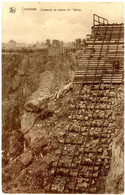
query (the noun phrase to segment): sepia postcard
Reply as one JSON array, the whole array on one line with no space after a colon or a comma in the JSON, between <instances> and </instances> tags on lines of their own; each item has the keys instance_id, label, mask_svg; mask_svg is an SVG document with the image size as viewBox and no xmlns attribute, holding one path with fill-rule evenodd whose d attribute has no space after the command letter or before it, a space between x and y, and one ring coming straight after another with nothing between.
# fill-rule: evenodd
<instances>
[{"instance_id":1,"label":"sepia postcard","mask_svg":"<svg viewBox=\"0 0 125 195\"><path fill-rule=\"evenodd\" d=\"M2 182L1 192L9 194L13 193L30 194L120 194L124 193L124 2L29 2L10 2L2 2L1 56L2 82L2 124L1 139L2 147L1 156L2 164L1 168Z\"/></svg>"}]
</instances>

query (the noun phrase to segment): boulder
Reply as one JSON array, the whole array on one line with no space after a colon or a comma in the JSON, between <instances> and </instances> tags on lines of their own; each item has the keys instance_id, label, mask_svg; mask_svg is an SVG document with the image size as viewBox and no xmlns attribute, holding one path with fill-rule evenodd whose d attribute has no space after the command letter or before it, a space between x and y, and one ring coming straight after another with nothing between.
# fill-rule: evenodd
<instances>
[{"instance_id":1,"label":"boulder","mask_svg":"<svg viewBox=\"0 0 125 195\"><path fill-rule=\"evenodd\" d=\"M103 152L103 148L101 147L98 148L98 153L102 153Z\"/></svg>"},{"instance_id":2,"label":"boulder","mask_svg":"<svg viewBox=\"0 0 125 195\"><path fill-rule=\"evenodd\" d=\"M85 181L82 186L86 188L87 188L88 185Z\"/></svg>"},{"instance_id":3,"label":"boulder","mask_svg":"<svg viewBox=\"0 0 125 195\"><path fill-rule=\"evenodd\" d=\"M95 180L93 178L92 180L92 184L95 184Z\"/></svg>"},{"instance_id":4,"label":"boulder","mask_svg":"<svg viewBox=\"0 0 125 195\"><path fill-rule=\"evenodd\" d=\"M23 164L24 165L28 165L33 159L33 152L31 151L28 151L24 152L22 155L21 153L20 159Z\"/></svg>"},{"instance_id":5,"label":"boulder","mask_svg":"<svg viewBox=\"0 0 125 195\"><path fill-rule=\"evenodd\" d=\"M24 106L26 110L26 111L31 112L38 112L46 108L47 107L47 103L48 101L47 100L51 97L49 96L45 96L45 97L34 99L36 100L33 100L26 102L25 106Z\"/></svg>"},{"instance_id":6,"label":"boulder","mask_svg":"<svg viewBox=\"0 0 125 195\"><path fill-rule=\"evenodd\" d=\"M96 187L93 187L92 189L91 187L89 193L94 193L92 194L96 193L96 189L97 191Z\"/></svg>"},{"instance_id":7,"label":"boulder","mask_svg":"<svg viewBox=\"0 0 125 195\"><path fill-rule=\"evenodd\" d=\"M32 111L37 112L39 104L40 103L36 100L32 100L34 101L30 101L26 102L25 107L26 110L30 112L34 112Z\"/></svg>"},{"instance_id":8,"label":"boulder","mask_svg":"<svg viewBox=\"0 0 125 195\"><path fill-rule=\"evenodd\" d=\"M34 124L34 120L35 122L36 117L35 113L24 112L24 113L21 117L21 131L24 135L25 134L30 131L30 128L31 130Z\"/></svg>"},{"instance_id":9,"label":"boulder","mask_svg":"<svg viewBox=\"0 0 125 195\"><path fill-rule=\"evenodd\" d=\"M42 149L47 146L47 136L44 130L39 130L33 129L31 130L27 133L24 135L25 141L25 145L27 149L31 149L30 148L35 151L38 151Z\"/></svg>"},{"instance_id":10,"label":"boulder","mask_svg":"<svg viewBox=\"0 0 125 195\"><path fill-rule=\"evenodd\" d=\"M66 85L61 89L58 91L57 92L56 97L57 99L63 95L64 95L71 89L73 89L73 86L71 81L70 83Z\"/></svg>"}]
</instances>

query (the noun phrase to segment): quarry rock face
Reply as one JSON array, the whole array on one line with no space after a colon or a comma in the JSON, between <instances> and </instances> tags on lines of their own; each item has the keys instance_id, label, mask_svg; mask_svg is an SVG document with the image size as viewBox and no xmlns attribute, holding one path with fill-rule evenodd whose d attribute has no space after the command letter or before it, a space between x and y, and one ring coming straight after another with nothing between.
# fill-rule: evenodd
<instances>
[{"instance_id":1,"label":"quarry rock face","mask_svg":"<svg viewBox=\"0 0 125 195\"><path fill-rule=\"evenodd\" d=\"M2 75L3 83L2 91L3 95L3 128L11 129L9 123L7 126L6 120L8 120L9 114L13 109L16 103L20 111L20 116L22 121L22 117L24 110L24 104L26 107L27 111L32 112L37 112L41 111L44 106L45 109L45 100L50 96L55 93L56 88L65 85L64 83L73 75L75 68L74 64L71 64L70 60L66 57L62 56L52 57L48 57L48 54L43 52L44 53L32 54L2 54L2 60L3 64L2 67L3 77ZM6 132L2 131L5 135L8 133L8 129ZM30 127L27 125L26 129ZM17 129L21 127L16 127Z\"/></svg>"},{"instance_id":2,"label":"quarry rock face","mask_svg":"<svg viewBox=\"0 0 125 195\"><path fill-rule=\"evenodd\" d=\"M45 172L49 160L49 158L45 164L45 158L48 154L50 141L48 134L51 138L52 133L49 131L55 128L55 124L54 120L59 114L61 118L61 112L55 113L56 110L59 110L59 106L56 102L56 97L60 98L60 93L65 85L70 82L73 78L75 70L75 65L68 58L64 56L48 57L48 54L43 52L44 53L32 54L3 54L2 57L3 65L2 63L3 95L3 99L2 106L3 111L2 115L3 119L2 124L3 128L2 133L2 154L3 176L3 192L17 192L21 193L30 192L30 188L32 188L31 192L42 192L41 188L44 182L39 184L43 179L43 170L41 174L41 168L42 166ZM40 119L42 121L43 125L37 124ZM26 187L25 183L29 182L30 187ZM28 171L24 170L27 166ZM49 120L46 125L43 124ZM25 175L27 175L27 179L26 180ZM19 182L21 178L22 182ZM47 126L48 130L46 128Z\"/></svg>"}]
</instances>

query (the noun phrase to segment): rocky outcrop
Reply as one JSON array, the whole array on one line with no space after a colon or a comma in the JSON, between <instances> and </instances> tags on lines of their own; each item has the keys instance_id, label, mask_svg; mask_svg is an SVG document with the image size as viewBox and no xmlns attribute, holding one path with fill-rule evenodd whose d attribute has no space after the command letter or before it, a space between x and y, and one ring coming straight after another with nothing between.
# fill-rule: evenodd
<instances>
[{"instance_id":1,"label":"rocky outcrop","mask_svg":"<svg viewBox=\"0 0 125 195\"><path fill-rule=\"evenodd\" d=\"M26 111L30 112L34 112L38 113L43 110L44 110L47 105L47 103L48 99L52 96L46 96L48 97L37 98L37 99L26 102L25 106L24 106L26 110Z\"/></svg>"},{"instance_id":2,"label":"rocky outcrop","mask_svg":"<svg viewBox=\"0 0 125 195\"><path fill-rule=\"evenodd\" d=\"M105 193L109 194L122 194L124 191L124 93L123 86L122 86L118 88L118 92L116 97L114 100L114 104L115 104L114 108L114 112L116 115L117 116L115 120L116 121L116 125L115 134L113 140L110 145L111 146L112 154L111 160L110 169L109 173L106 179L106 185L105 183L106 188Z\"/></svg>"},{"instance_id":3,"label":"rocky outcrop","mask_svg":"<svg viewBox=\"0 0 125 195\"><path fill-rule=\"evenodd\" d=\"M65 55L61 55L54 57L49 57L47 53L42 53L24 54L17 54L19 53L13 54L2 54L2 84L3 112L3 132L2 130L3 138L3 154L7 154L8 149L9 151L9 137L11 134L11 132L14 128L20 134L21 123L31 123L31 125L27 124L27 126L24 124L26 131L31 127L34 122L31 122L31 120L34 121L34 117L37 118L31 112L40 113L41 119L53 114L52 105L49 109L45 106L48 106L48 101L51 96L55 96L54 95L57 88L57 95L58 97L59 88L63 88L65 82L69 82L73 79L75 67L75 62L71 63L69 59ZM15 113L15 118L13 115L15 104L19 110L19 114ZM25 114L24 109L25 104L25 109L31 114ZM15 120L15 127L11 125ZM16 124L16 121L20 121L20 124Z\"/></svg>"},{"instance_id":4,"label":"rocky outcrop","mask_svg":"<svg viewBox=\"0 0 125 195\"><path fill-rule=\"evenodd\" d=\"M120 117L120 124L121 124L118 129L116 133L116 136L113 141L112 146L112 153L111 164L111 168L109 173L106 179L106 193L109 194L122 194L124 191L124 137L123 118L121 119Z\"/></svg>"},{"instance_id":5,"label":"rocky outcrop","mask_svg":"<svg viewBox=\"0 0 125 195\"><path fill-rule=\"evenodd\" d=\"M22 132L20 131L21 127L20 109L20 106L12 101L4 101L2 107L3 105L2 111L3 109L3 116L2 114L3 119L3 123L2 124L3 128L2 135L2 151L3 159L2 157L3 162L3 166L7 164L9 160L15 158L23 152L24 144L24 140Z\"/></svg>"}]
</instances>

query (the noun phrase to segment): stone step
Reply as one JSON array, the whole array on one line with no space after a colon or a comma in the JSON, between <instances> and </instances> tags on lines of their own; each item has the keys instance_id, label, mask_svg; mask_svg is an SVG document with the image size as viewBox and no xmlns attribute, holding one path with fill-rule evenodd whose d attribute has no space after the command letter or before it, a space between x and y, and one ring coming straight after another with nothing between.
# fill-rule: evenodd
<instances>
[{"instance_id":1,"label":"stone step","mask_svg":"<svg viewBox=\"0 0 125 195\"><path fill-rule=\"evenodd\" d=\"M79 62L80 61L82 61L84 57L84 59L89 59L89 60L93 58L94 59L95 59L100 56L101 57L100 61L101 60L105 59L105 55L96 55L92 54L91 56L88 54L83 54L85 55L81 57L81 60L79 58ZM114 54L107 53L106 55L108 59L108 55L110 55L110 57L115 57L116 53L115 51ZM124 54L119 54L118 52L117 57L124 57L122 55Z\"/></svg>"},{"instance_id":2,"label":"stone step","mask_svg":"<svg viewBox=\"0 0 125 195\"><path fill-rule=\"evenodd\" d=\"M98 79L105 78L111 78L112 76L112 71L111 73L103 74L103 77L102 74L98 72L95 76L95 72L90 71L92 72L87 72L87 74L80 72L82 73L76 74L74 79L84 78L85 79L86 78L90 78L88 77L92 78L96 78L94 79L100 78ZM116 75L112 78L115 79L122 78L122 74L114 74ZM84 77L85 75L85 78Z\"/></svg>"},{"instance_id":3,"label":"stone step","mask_svg":"<svg viewBox=\"0 0 125 195\"><path fill-rule=\"evenodd\" d=\"M124 80L112 80L112 84L121 84L123 81ZM73 84L82 84L82 81L74 81ZM89 81L85 80L84 83L85 84L91 84L92 82L93 81ZM103 83L106 83L104 84L109 83L110 83L111 80L104 80ZM94 84L98 84L100 82L98 81L94 81Z\"/></svg>"},{"instance_id":4,"label":"stone step","mask_svg":"<svg viewBox=\"0 0 125 195\"><path fill-rule=\"evenodd\" d=\"M112 77L112 75L103 75L103 76L100 74L99 74L95 76L94 74L90 73L91 74L86 74L84 79L90 79L88 78L93 79L93 77L96 81L97 77L99 79L108 79ZM83 79L84 75L80 74L82 75L76 75L74 79L74 80L78 79L82 79L81 78ZM122 77L122 75L116 75L112 78L115 79L121 79Z\"/></svg>"},{"instance_id":5,"label":"stone step","mask_svg":"<svg viewBox=\"0 0 125 195\"><path fill-rule=\"evenodd\" d=\"M100 75L101 76L103 72L103 75L107 76L105 75L111 75L113 73L114 75L113 70L112 68L107 68L109 69L105 68L107 67L103 68L103 71L102 68L98 68L96 69L93 67L90 68L90 69L86 71L82 68L77 71L79 72L76 72L75 76L83 75L81 76L88 75L95 75L95 72L98 77ZM116 71L115 76L122 76L123 71L122 67L120 70Z\"/></svg>"},{"instance_id":6,"label":"stone step","mask_svg":"<svg viewBox=\"0 0 125 195\"><path fill-rule=\"evenodd\" d=\"M107 48L102 47L98 48L94 48L95 50L95 52L90 51L92 50L87 50L78 57L81 57L93 55L99 54L103 54L112 53L110 52L116 53L117 45L114 49L110 50ZM124 54L122 53L124 52L123 49L118 49L117 51L118 55L120 53Z\"/></svg>"},{"instance_id":7,"label":"stone step","mask_svg":"<svg viewBox=\"0 0 125 195\"><path fill-rule=\"evenodd\" d=\"M88 45L86 49L86 50L90 50L91 48L91 50L96 49L94 50L101 49L101 48L104 49L105 50L110 49L108 50L113 49L113 50L116 49L118 46L118 51L121 47L122 50L124 47L124 43L122 44L111 44L111 43L108 45L103 45L103 48L102 47L102 45L95 45L91 46L93 45ZM81 52L84 54L84 51Z\"/></svg>"}]
</instances>

